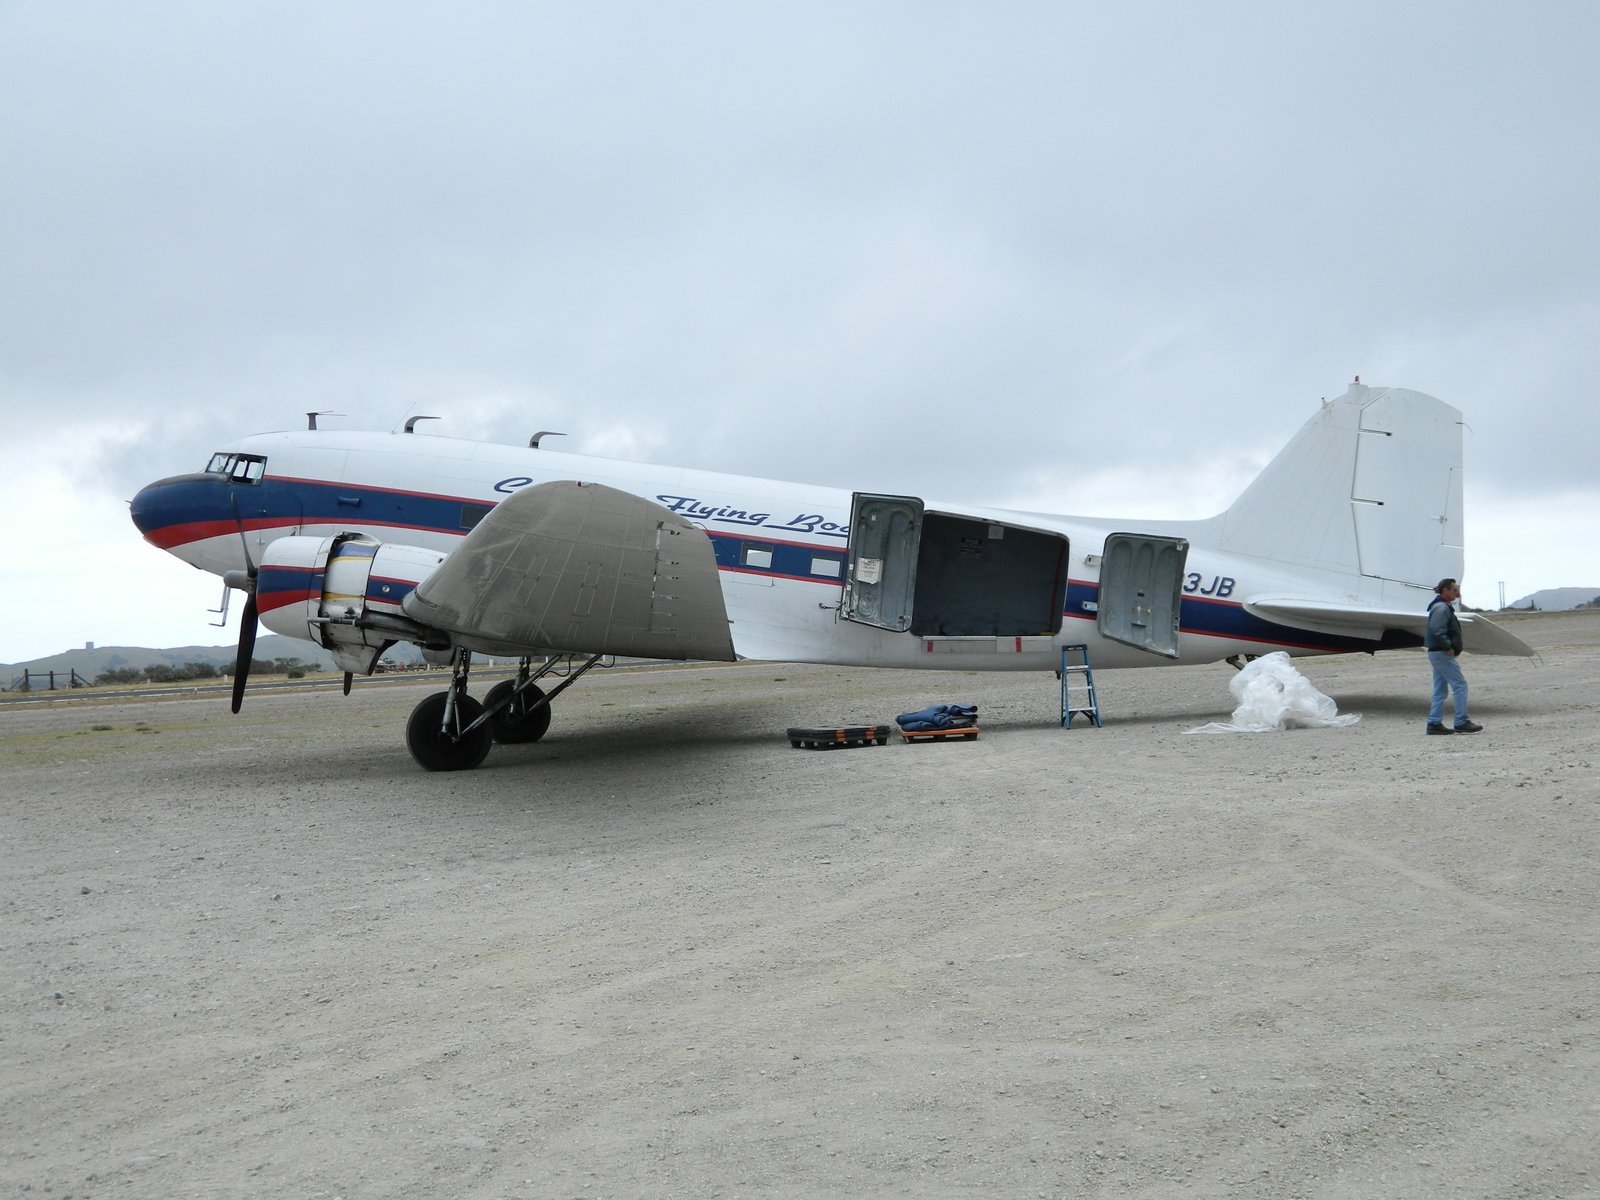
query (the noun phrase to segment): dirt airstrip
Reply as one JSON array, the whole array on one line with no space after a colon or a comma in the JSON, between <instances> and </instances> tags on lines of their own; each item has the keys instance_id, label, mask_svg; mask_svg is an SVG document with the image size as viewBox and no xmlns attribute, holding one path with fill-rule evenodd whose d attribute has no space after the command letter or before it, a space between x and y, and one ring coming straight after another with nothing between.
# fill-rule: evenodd
<instances>
[{"instance_id":1,"label":"dirt airstrip","mask_svg":"<svg viewBox=\"0 0 1600 1200\"><path fill-rule=\"evenodd\" d=\"M403 749L405 716L436 682L364 683L351 694L256 692L236 719L223 696L0 705L0 1194L61 1197L702 1197L715 1196L1600 1197L1600 612L1516 620L1543 661L1466 658L1479 736L1423 737L1428 668L1420 653L1300 661L1298 665L1358 725L1266 735L1186 736L1232 710L1226 666L1098 673L1105 727L1061 729L1053 677L744 666L595 671L561 698L545 741L495 749L479 771L423 774ZM977 741L817 751L789 747L787 726L888 722L898 712L946 700L980 706Z\"/></svg>"}]
</instances>

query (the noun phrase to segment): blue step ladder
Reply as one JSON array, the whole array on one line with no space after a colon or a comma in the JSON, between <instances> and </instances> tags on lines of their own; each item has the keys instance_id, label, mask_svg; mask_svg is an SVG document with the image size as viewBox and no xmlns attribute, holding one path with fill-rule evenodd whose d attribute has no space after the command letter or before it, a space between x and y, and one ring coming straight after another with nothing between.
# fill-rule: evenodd
<instances>
[{"instance_id":1,"label":"blue step ladder","mask_svg":"<svg viewBox=\"0 0 1600 1200\"><path fill-rule=\"evenodd\" d=\"M1063 728L1070 728L1073 717L1080 715L1088 717L1096 728L1101 727L1101 719L1092 672L1085 644L1062 645L1061 652L1061 663L1059 672L1061 683L1061 724ZM1087 704L1074 704L1072 698L1072 681L1075 677L1081 677L1081 690L1086 693Z\"/></svg>"}]
</instances>

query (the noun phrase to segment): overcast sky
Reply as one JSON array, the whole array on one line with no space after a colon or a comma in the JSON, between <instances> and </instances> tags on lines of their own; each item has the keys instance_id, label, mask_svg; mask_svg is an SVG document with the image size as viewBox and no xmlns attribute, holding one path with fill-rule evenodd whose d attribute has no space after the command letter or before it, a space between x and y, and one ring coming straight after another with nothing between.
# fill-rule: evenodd
<instances>
[{"instance_id":1,"label":"overcast sky","mask_svg":"<svg viewBox=\"0 0 1600 1200\"><path fill-rule=\"evenodd\" d=\"M140 541L125 502L145 481L202 467L209 450L242 433L303 426L307 409L338 410L325 424L386 429L421 411L437 433L521 442L535 429L567 430L560 448L859 488L1090 515L1203 517L1225 506L1261 464L1351 379L1428 391L1465 411L1468 603L1484 606L1550 586L1600 586L1600 216L1600 4L1545 3L851 3L72 2L0 0L0 503L10 519L0 577L0 663L83 645L227 643L236 632L206 626L221 585Z\"/></svg>"}]
</instances>

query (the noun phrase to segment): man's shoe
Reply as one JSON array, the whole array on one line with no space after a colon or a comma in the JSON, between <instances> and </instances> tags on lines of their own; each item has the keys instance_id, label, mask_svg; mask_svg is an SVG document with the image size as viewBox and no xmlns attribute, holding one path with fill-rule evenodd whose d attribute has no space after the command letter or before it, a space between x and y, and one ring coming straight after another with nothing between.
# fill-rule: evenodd
<instances>
[{"instance_id":1,"label":"man's shoe","mask_svg":"<svg viewBox=\"0 0 1600 1200\"><path fill-rule=\"evenodd\" d=\"M1449 735L1455 731L1441 723L1436 722L1427 724L1426 731L1427 735Z\"/></svg>"},{"instance_id":2,"label":"man's shoe","mask_svg":"<svg viewBox=\"0 0 1600 1200\"><path fill-rule=\"evenodd\" d=\"M1454 725L1454 732L1465 733L1474 733L1479 732L1484 728L1479 724L1468 720Z\"/></svg>"}]
</instances>

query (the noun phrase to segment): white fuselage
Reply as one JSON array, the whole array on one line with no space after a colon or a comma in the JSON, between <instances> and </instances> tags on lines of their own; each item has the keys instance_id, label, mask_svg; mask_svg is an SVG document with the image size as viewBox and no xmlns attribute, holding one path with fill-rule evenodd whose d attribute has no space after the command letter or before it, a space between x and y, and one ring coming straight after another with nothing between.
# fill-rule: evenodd
<instances>
[{"instance_id":1,"label":"white fuselage","mask_svg":"<svg viewBox=\"0 0 1600 1200\"><path fill-rule=\"evenodd\" d=\"M1291 570L1263 559L1217 553L1205 545L1212 522L1121 522L1032 514L926 499L926 509L1060 534L1070 540L1068 583L1060 632L1002 636L925 637L841 619L840 606L848 560L853 493L840 489L414 434L385 434L316 430L254 435L229 446L228 452L261 461L260 478L236 490L245 507L229 520L214 511L174 512L149 538L187 561L219 575L240 569L279 536L354 533L448 553L462 542L477 515L521 488L562 479L604 484L660 505L702 528L716 547L719 577L736 654L745 659L945 669L1053 669L1065 644L1086 644L1097 668L1203 662L1282 649L1301 654L1375 648L1376 642L1275 625L1246 612L1245 597L1291 591L1357 601L1361 585L1331 572ZM1153 526L1191 543L1183 574L1177 657L1167 657L1100 637L1097 620L1102 551L1107 533Z\"/></svg>"}]
</instances>

